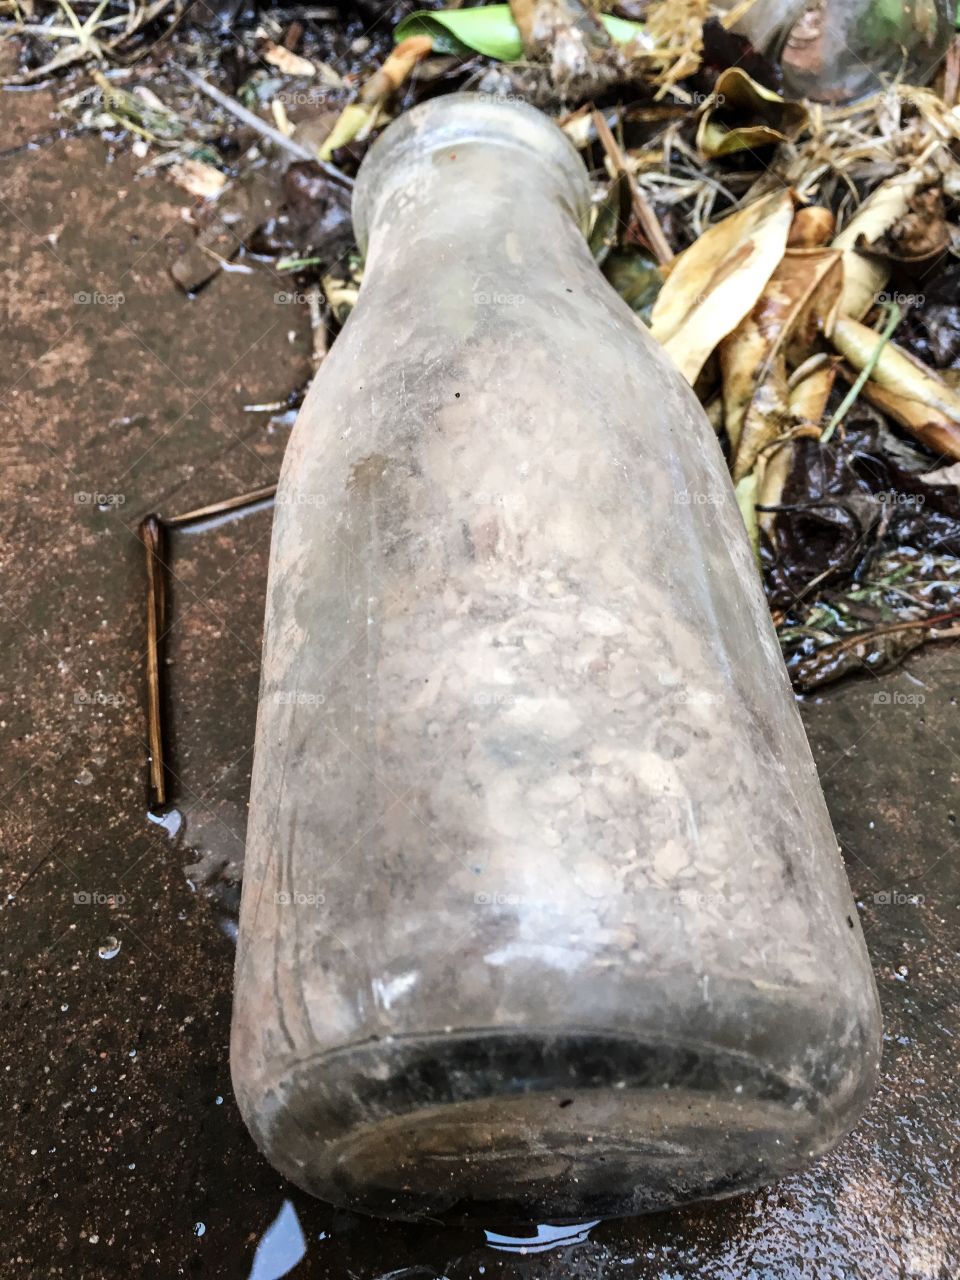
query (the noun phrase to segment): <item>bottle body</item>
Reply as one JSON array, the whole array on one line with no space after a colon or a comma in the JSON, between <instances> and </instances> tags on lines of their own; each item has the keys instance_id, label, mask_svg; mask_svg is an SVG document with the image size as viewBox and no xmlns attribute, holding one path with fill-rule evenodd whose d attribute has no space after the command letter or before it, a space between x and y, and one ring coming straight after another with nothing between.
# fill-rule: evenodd
<instances>
[{"instance_id":1,"label":"bottle body","mask_svg":"<svg viewBox=\"0 0 960 1280\"><path fill-rule=\"evenodd\" d=\"M237 969L232 1058L238 1100L255 1138L278 1168L316 1195L373 1212L410 1217L469 1202L552 1218L636 1212L753 1186L822 1152L850 1125L870 1089L878 1042L876 993L839 855L719 448L692 391L601 278L576 223L589 198L582 166L557 130L535 111L456 97L409 112L378 142L361 173L354 208L371 244L359 303L310 391L287 450L275 521Z\"/></svg>"}]
</instances>

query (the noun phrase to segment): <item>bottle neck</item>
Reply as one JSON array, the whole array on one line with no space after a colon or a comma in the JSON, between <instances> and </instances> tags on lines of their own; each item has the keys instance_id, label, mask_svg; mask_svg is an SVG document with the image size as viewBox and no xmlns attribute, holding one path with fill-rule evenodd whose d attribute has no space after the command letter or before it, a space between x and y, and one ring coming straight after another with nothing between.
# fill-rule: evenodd
<instances>
[{"instance_id":1,"label":"bottle neck","mask_svg":"<svg viewBox=\"0 0 960 1280\"><path fill-rule=\"evenodd\" d=\"M512 268L522 274L538 260L545 269L585 249L583 234L591 202L586 170L570 142L545 115L523 104L508 104L473 94L458 94L424 103L396 121L375 144L362 166L354 196L354 218L359 244L367 249L367 279L392 268L406 272L411 290L429 285L431 272L458 260L478 274L509 278Z\"/></svg>"},{"instance_id":2,"label":"bottle neck","mask_svg":"<svg viewBox=\"0 0 960 1280\"><path fill-rule=\"evenodd\" d=\"M450 154L435 152L410 173L410 182L400 191L385 191L370 224L365 277L373 281L386 270L406 273L410 289L429 288L433 274L458 262L481 279L490 277L503 282L539 267L554 272L572 257L589 252L571 207L545 173L538 173L523 157L495 143L471 143Z\"/></svg>"}]
</instances>

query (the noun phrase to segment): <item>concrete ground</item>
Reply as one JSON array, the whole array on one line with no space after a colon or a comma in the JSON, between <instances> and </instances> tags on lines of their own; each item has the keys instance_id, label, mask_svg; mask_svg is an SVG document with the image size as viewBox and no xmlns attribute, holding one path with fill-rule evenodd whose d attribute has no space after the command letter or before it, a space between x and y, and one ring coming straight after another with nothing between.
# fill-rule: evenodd
<instances>
[{"instance_id":1,"label":"concrete ground","mask_svg":"<svg viewBox=\"0 0 960 1280\"><path fill-rule=\"evenodd\" d=\"M274 301L279 285L268 269L222 275L193 301L175 290L167 265L189 233L181 214L189 199L158 179L138 180L130 157L109 158L99 138L77 137L26 147L51 132L48 94L4 94L0 199L8 307L0 384L4 473L0 678L2 682L3 993L0 1131L7 1190L0 1197L0 1275L30 1277L276 1277L526 1277L948 1280L960 1274L957 1048L960 727L956 713L960 646L934 645L892 676L845 684L803 709L867 935L883 1001L886 1031L882 1084L860 1129L812 1173L725 1203L585 1230L583 1241L543 1251L453 1228L369 1223L313 1202L276 1176L252 1147L231 1098L227 1055L233 949L230 893L220 875L242 848L254 719L269 510L174 539L173 627L168 652L178 804L187 821L175 835L147 821L144 716L144 568L135 525L148 510L173 514L273 482L287 435L242 406L281 398L309 373L309 324L301 307Z\"/></svg>"}]
</instances>

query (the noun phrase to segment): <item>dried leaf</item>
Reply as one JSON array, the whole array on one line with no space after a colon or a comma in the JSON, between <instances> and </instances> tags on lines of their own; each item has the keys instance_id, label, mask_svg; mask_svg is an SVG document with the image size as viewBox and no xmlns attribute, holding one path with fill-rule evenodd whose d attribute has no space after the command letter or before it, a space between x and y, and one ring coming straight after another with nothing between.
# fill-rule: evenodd
<instances>
[{"instance_id":1,"label":"dried leaf","mask_svg":"<svg viewBox=\"0 0 960 1280\"><path fill-rule=\"evenodd\" d=\"M862 391L868 400L893 418L930 449L955 459L960 459L960 395L935 373L892 343L886 343ZM856 370L863 370L877 346L877 333L847 316L837 319L831 338L835 346Z\"/></svg>"},{"instance_id":2,"label":"dried leaf","mask_svg":"<svg viewBox=\"0 0 960 1280\"><path fill-rule=\"evenodd\" d=\"M756 506L756 515L759 528L775 546L777 512L763 509L779 506L782 500L784 487L793 465L794 457L794 445L792 440L788 439L772 449L762 460L762 466L758 467L758 482Z\"/></svg>"},{"instance_id":3,"label":"dried leaf","mask_svg":"<svg viewBox=\"0 0 960 1280\"><path fill-rule=\"evenodd\" d=\"M791 417L799 423L822 423L828 401L836 379L838 361L836 357L828 358L821 357L821 362L803 377L791 378L789 386L789 407Z\"/></svg>"},{"instance_id":4,"label":"dried leaf","mask_svg":"<svg viewBox=\"0 0 960 1280\"><path fill-rule=\"evenodd\" d=\"M821 206L812 205L798 209L793 220L788 238L788 248L811 248L826 245L833 238L835 231L835 219L831 210Z\"/></svg>"},{"instance_id":5,"label":"dried leaf","mask_svg":"<svg viewBox=\"0 0 960 1280\"><path fill-rule=\"evenodd\" d=\"M756 507L758 486L757 477L754 473L742 478L735 487L736 500L745 524L751 545L759 563L759 531Z\"/></svg>"},{"instance_id":6,"label":"dried leaf","mask_svg":"<svg viewBox=\"0 0 960 1280\"><path fill-rule=\"evenodd\" d=\"M915 195L925 180L922 167L918 165L882 183L864 202L844 229L833 241L834 247L844 251L844 285L840 308L841 314L859 320L875 305L878 293L885 287L890 275L889 265L878 258L865 256L860 250L867 250L905 216Z\"/></svg>"},{"instance_id":7,"label":"dried leaf","mask_svg":"<svg viewBox=\"0 0 960 1280\"><path fill-rule=\"evenodd\" d=\"M777 144L797 135L807 122L808 116L806 108L798 102L787 102L777 93L760 85L738 66L731 66L720 74L703 110L697 132L697 145L705 157L717 157L756 147Z\"/></svg>"},{"instance_id":8,"label":"dried leaf","mask_svg":"<svg viewBox=\"0 0 960 1280\"><path fill-rule=\"evenodd\" d=\"M177 164L171 165L168 171L174 183L191 195L204 199L213 199L222 191L227 181L226 175L212 165L200 160L188 158Z\"/></svg>"},{"instance_id":9,"label":"dried leaf","mask_svg":"<svg viewBox=\"0 0 960 1280\"><path fill-rule=\"evenodd\" d=\"M356 139L366 137L375 128L384 105L410 75L417 64L431 52L432 42L428 36L411 36L397 45L377 72L363 85L356 101L344 108L318 153L321 161L328 161L335 150Z\"/></svg>"},{"instance_id":10,"label":"dried leaf","mask_svg":"<svg viewBox=\"0 0 960 1280\"><path fill-rule=\"evenodd\" d=\"M706 360L723 338L733 331L753 307L783 254L794 211L793 195L788 189L768 195L710 227L697 241L675 259L652 312L651 332L674 359L689 382L693 385Z\"/></svg>"},{"instance_id":11,"label":"dried leaf","mask_svg":"<svg viewBox=\"0 0 960 1280\"><path fill-rule=\"evenodd\" d=\"M264 61L280 70L285 75L299 77L311 77L315 75L316 69L313 63L282 46L269 41L261 48L260 55Z\"/></svg>"},{"instance_id":12,"label":"dried leaf","mask_svg":"<svg viewBox=\"0 0 960 1280\"><path fill-rule=\"evenodd\" d=\"M733 477L735 482L751 471L762 449L791 426L788 369L810 351L818 333L829 331L842 288L842 254L834 249L788 249L767 283L754 309L719 347L726 429L733 448Z\"/></svg>"}]
</instances>

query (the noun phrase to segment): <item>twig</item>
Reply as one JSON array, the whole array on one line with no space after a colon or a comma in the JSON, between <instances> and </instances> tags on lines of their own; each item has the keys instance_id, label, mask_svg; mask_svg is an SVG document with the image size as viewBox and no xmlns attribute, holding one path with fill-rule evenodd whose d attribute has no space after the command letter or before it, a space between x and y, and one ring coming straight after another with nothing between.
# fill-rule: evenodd
<instances>
[{"instance_id":1,"label":"twig","mask_svg":"<svg viewBox=\"0 0 960 1280\"><path fill-rule=\"evenodd\" d=\"M179 515L167 518L165 523L168 528L184 528L202 523L213 517L231 512L236 512L246 508L252 508L272 500L278 487L274 484L216 503L211 504Z\"/></svg>"},{"instance_id":2,"label":"twig","mask_svg":"<svg viewBox=\"0 0 960 1280\"><path fill-rule=\"evenodd\" d=\"M140 526L140 535L146 551L147 595L146 623L147 627L147 723L149 755L150 808L161 808L166 802L166 786L162 715L163 692L162 685L162 642L164 631L166 604L166 592L164 554L164 525L158 514L150 514L145 517Z\"/></svg>"},{"instance_id":3,"label":"twig","mask_svg":"<svg viewBox=\"0 0 960 1280\"><path fill-rule=\"evenodd\" d=\"M353 187L353 180L330 163L320 160L315 152L289 138L231 97L213 86L194 72L177 64L170 64L197 89L235 117L299 159L313 161L334 181L349 189Z\"/></svg>"},{"instance_id":4,"label":"twig","mask_svg":"<svg viewBox=\"0 0 960 1280\"><path fill-rule=\"evenodd\" d=\"M901 318L901 313L897 303L890 303L887 321L879 335L878 341L868 360L830 420L820 438L820 444L828 444L837 427L855 402L874 369L885 345L889 341Z\"/></svg>"},{"instance_id":5,"label":"twig","mask_svg":"<svg viewBox=\"0 0 960 1280\"><path fill-rule=\"evenodd\" d=\"M960 610L953 610L919 619L908 620L900 623L887 624L855 632L825 645L812 656L818 658L825 653L839 653L872 639L905 631L932 628L943 622L950 622L960 617ZM933 638L948 638L954 629L950 628L950 632Z\"/></svg>"},{"instance_id":6,"label":"twig","mask_svg":"<svg viewBox=\"0 0 960 1280\"><path fill-rule=\"evenodd\" d=\"M164 687L163 642L166 631L167 589L166 535L169 529L194 527L217 515L252 510L274 498L277 486L271 485L248 493L165 519L155 513L148 514L140 524L139 533L146 554L146 625L147 637L146 660L147 687L146 708L149 761L149 793L151 810L161 809L169 801L163 725Z\"/></svg>"},{"instance_id":7,"label":"twig","mask_svg":"<svg viewBox=\"0 0 960 1280\"><path fill-rule=\"evenodd\" d=\"M661 266L670 264L675 257L653 209L641 192L634 176L627 170L622 152L600 111L594 109L592 118L599 139L616 172L625 175L635 213L649 245Z\"/></svg>"}]
</instances>

